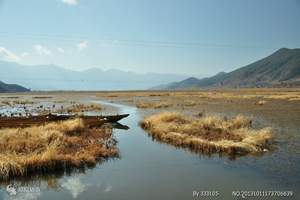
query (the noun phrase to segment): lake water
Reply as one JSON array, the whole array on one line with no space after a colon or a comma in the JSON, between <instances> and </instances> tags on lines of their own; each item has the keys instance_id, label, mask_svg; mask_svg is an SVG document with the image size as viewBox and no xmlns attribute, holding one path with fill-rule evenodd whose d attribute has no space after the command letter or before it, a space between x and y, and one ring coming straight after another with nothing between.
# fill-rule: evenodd
<instances>
[{"instance_id":1,"label":"lake water","mask_svg":"<svg viewBox=\"0 0 300 200\"><path fill-rule=\"evenodd\" d=\"M138 199L149 200L157 199L172 200L203 199L232 199L232 191L239 190L287 190L295 192L293 197L287 199L300 199L296 190L300 188L298 164L292 169L288 168L284 169L278 168L271 158L274 158L271 151L260 157L243 157L235 160L231 160L226 157L220 157L217 155L211 157L192 153L187 150L176 148L170 145L164 144L154 141L139 127L138 123L141 118L141 112L134 107L106 103L109 105L120 107L120 113L130 113L129 117L121 121L121 123L130 127L130 130L115 130L115 136L119 142L118 146L121 156L119 159L111 159L96 166L95 168L86 170L84 173L73 173L69 175L63 175L59 176L55 175L51 177L6 183L1 184L0 199L43 199L47 200L60 199L80 199L84 200L95 199L111 199L134 200ZM21 192L17 191L17 195L9 195L5 188L9 184L21 185L27 189L38 187L39 191L33 191ZM193 191L216 191L220 194L216 197L201 198L193 196Z\"/></svg>"}]
</instances>

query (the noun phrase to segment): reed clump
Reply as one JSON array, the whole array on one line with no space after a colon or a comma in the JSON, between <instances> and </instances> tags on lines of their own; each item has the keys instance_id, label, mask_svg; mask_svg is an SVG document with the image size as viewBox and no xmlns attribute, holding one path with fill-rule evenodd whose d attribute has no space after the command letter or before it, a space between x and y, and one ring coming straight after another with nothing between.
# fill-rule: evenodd
<instances>
[{"instance_id":1,"label":"reed clump","mask_svg":"<svg viewBox=\"0 0 300 200\"><path fill-rule=\"evenodd\" d=\"M118 156L118 151L116 147L116 142L112 136L111 126L93 129L87 128L82 120L78 118L70 120L52 123L42 126L36 126L19 129L21 128L0 129L0 179L5 180L15 177L22 177L36 174L61 171L77 168L83 168L95 165L99 161L105 158Z\"/></svg>"},{"instance_id":2,"label":"reed clump","mask_svg":"<svg viewBox=\"0 0 300 200\"><path fill-rule=\"evenodd\" d=\"M261 153L269 149L271 144L272 136L272 132L270 128L265 128L258 130L252 129L252 121L240 115L231 119L214 116L209 116L197 118L192 118L176 112L162 112L145 118L140 124L142 128L146 130L151 136L159 141L177 146L188 148L193 151L211 154L212 153L226 153L230 155L241 155Z\"/></svg>"}]
</instances>

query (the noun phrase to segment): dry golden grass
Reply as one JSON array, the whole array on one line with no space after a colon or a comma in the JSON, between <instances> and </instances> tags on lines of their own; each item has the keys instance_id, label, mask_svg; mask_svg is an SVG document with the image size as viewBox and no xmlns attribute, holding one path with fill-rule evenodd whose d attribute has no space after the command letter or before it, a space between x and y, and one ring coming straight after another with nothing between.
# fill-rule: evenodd
<instances>
[{"instance_id":1,"label":"dry golden grass","mask_svg":"<svg viewBox=\"0 0 300 200\"><path fill-rule=\"evenodd\" d=\"M183 91L175 92L171 93L171 96L186 97L195 97L207 99L238 99L251 99L258 98L284 100L300 100L300 94L298 90L294 91L284 91L273 89L266 90L260 89L262 90L240 90L218 91Z\"/></svg>"},{"instance_id":2,"label":"dry golden grass","mask_svg":"<svg viewBox=\"0 0 300 200\"><path fill-rule=\"evenodd\" d=\"M270 102L274 100L300 101L300 89L290 89L270 88L266 89L259 88L255 89L231 89L213 90L175 91L126 91L122 92L102 93L97 93L97 96L106 97L110 96L117 97L116 99L120 98L131 97L136 97L134 98L142 97L147 98L151 101L152 96L155 101L159 99L160 101L167 102L174 104L174 100L179 100L181 101L179 104L186 107L192 106L196 106L195 103L188 104L181 103L186 100L187 101L194 101L194 102L205 101L215 100L222 101L230 101L228 102L245 100L246 101L255 101L264 100ZM138 102L136 107L143 108L154 108L156 103Z\"/></svg>"},{"instance_id":3,"label":"dry golden grass","mask_svg":"<svg viewBox=\"0 0 300 200\"><path fill-rule=\"evenodd\" d=\"M14 106L12 105L21 104L23 105L28 104L34 104L34 102L26 99L22 100L21 99L19 100L2 100L1 103L3 105Z\"/></svg>"},{"instance_id":4,"label":"dry golden grass","mask_svg":"<svg viewBox=\"0 0 300 200\"><path fill-rule=\"evenodd\" d=\"M189 100L187 100L183 102L183 105L186 106L196 106L197 104L197 102L195 101Z\"/></svg>"},{"instance_id":5,"label":"dry golden grass","mask_svg":"<svg viewBox=\"0 0 300 200\"><path fill-rule=\"evenodd\" d=\"M251 127L252 121L242 116L238 116L232 119L228 119L215 116L211 116L199 118L193 118L174 112L161 112L163 113L156 114L146 118L141 123L141 127L148 131L151 136L160 141L182 147L185 147L197 152L210 153L227 153L231 155L243 155L251 153L259 153L264 151L270 147L270 141L272 138L271 128L267 128L256 130Z\"/></svg>"},{"instance_id":6,"label":"dry golden grass","mask_svg":"<svg viewBox=\"0 0 300 200\"><path fill-rule=\"evenodd\" d=\"M131 97L147 97L164 96L170 96L169 92L165 91L155 91L155 92L148 90L150 91L131 91L113 92L109 92L97 93L96 96L98 97L113 98L120 97L118 98Z\"/></svg>"},{"instance_id":7,"label":"dry golden grass","mask_svg":"<svg viewBox=\"0 0 300 200\"><path fill-rule=\"evenodd\" d=\"M260 100L258 101L254 104L259 105L261 106L266 104L268 102L264 100Z\"/></svg>"},{"instance_id":8,"label":"dry golden grass","mask_svg":"<svg viewBox=\"0 0 300 200\"><path fill-rule=\"evenodd\" d=\"M296 100L294 101L300 100L300 94L298 93L274 93L276 94L267 95L263 98L270 99L285 100Z\"/></svg>"},{"instance_id":9,"label":"dry golden grass","mask_svg":"<svg viewBox=\"0 0 300 200\"><path fill-rule=\"evenodd\" d=\"M111 127L94 129L87 129L81 119L75 119L73 120L51 123L44 126L36 126L20 129L15 128L9 129L0 129L0 179L4 180L14 177L28 176L34 174L45 173L53 171L62 171L73 168L83 168L88 165L95 165L99 159L118 155L118 151L115 145L115 141L112 137Z\"/></svg>"},{"instance_id":10,"label":"dry golden grass","mask_svg":"<svg viewBox=\"0 0 300 200\"><path fill-rule=\"evenodd\" d=\"M12 101L7 100L2 100L1 103L0 101L1 105L6 105L10 106L12 103Z\"/></svg>"},{"instance_id":11,"label":"dry golden grass","mask_svg":"<svg viewBox=\"0 0 300 200\"><path fill-rule=\"evenodd\" d=\"M16 100L12 101L12 104L34 104L35 102L29 100L23 99L25 100Z\"/></svg>"},{"instance_id":12,"label":"dry golden grass","mask_svg":"<svg viewBox=\"0 0 300 200\"><path fill-rule=\"evenodd\" d=\"M136 103L136 107L138 108L147 109L151 108L154 109L166 108L172 106L172 104L167 102L146 102L140 101Z\"/></svg>"},{"instance_id":13,"label":"dry golden grass","mask_svg":"<svg viewBox=\"0 0 300 200\"><path fill-rule=\"evenodd\" d=\"M92 103L93 104L75 104L59 110L59 112L78 113L80 112L97 111L101 111L102 109L101 105Z\"/></svg>"},{"instance_id":14,"label":"dry golden grass","mask_svg":"<svg viewBox=\"0 0 300 200\"><path fill-rule=\"evenodd\" d=\"M289 101L300 101L300 96L296 97L293 97L289 98Z\"/></svg>"}]
</instances>

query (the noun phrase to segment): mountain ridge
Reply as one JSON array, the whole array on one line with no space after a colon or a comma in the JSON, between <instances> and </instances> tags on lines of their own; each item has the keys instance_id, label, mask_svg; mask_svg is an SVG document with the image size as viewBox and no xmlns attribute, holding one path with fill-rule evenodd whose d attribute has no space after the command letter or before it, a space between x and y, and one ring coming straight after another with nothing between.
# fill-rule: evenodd
<instances>
[{"instance_id":1,"label":"mountain ridge","mask_svg":"<svg viewBox=\"0 0 300 200\"><path fill-rule=\"evenodd\" d=\"M29 92L30 90L19 85L15 84L7 84L1 81L0 82L0 93L4 93L19 92Z\"/></svg>"},{"instance_id":2,"label":"mountain ridge","mask_svg":"<svg viewBox=\"0 0 300 200\"><path fill-rule=\"evenodd\" d=\"M174 82L167 84L158 86L150 89L186 89L209 88L213 88L226 87L231 88L274 87L296 87L300 86L300 49L298 48L294 49L282 48L272 54L268 56L250 64L227 73L221 72L213 76L205 78L199 79L191 77L178 82Z\"/></svg>"}]
</instances>

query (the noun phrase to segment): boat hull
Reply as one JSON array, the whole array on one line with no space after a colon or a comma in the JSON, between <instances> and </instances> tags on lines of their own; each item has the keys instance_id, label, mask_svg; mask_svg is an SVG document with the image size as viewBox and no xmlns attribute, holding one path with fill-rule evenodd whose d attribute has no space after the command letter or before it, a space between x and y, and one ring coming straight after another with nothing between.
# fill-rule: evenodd
<instances>
[{"instance_id":1,"label":"boat hull","mask_svg":"<svg viewBox=\"0 0 300 200\"><path fill-rule=\"evenodd\" d=\"M118 115L98 116L86 116L64 115L56 115L50 114L48 115L31 116L25 117L0 117L0 128L9 128L26 127L36 125L42 125L46 123L53 122L61 121L78 118L82 119L87 126L100 126L105 123L114 123L119 121L124 118L129 116L129 114Z\"/></svg>"}]
</instances>

